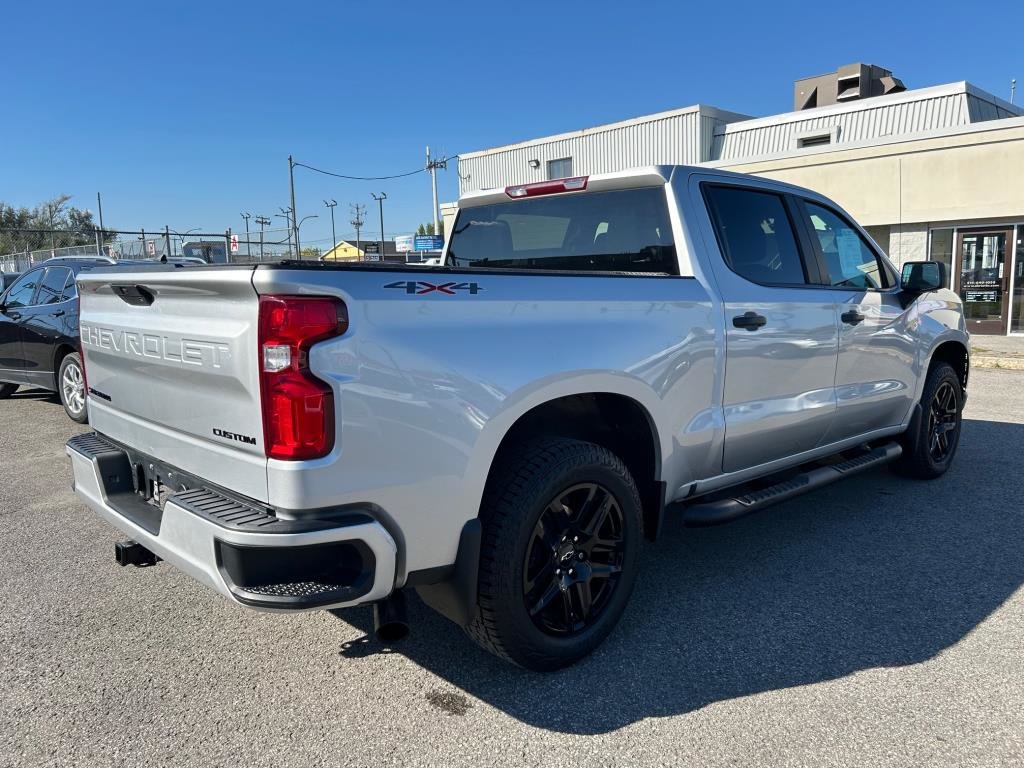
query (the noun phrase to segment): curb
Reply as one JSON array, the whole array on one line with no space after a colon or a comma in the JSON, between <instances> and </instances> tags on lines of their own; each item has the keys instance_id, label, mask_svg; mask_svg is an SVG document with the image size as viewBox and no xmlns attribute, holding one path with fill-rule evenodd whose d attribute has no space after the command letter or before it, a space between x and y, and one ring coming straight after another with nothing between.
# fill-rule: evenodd
<instances>
[{"instance_id":1,"label":"curb","mask_svg":"<svg viewBox=\"0 0 1024 768\"><path fill-rule=\"evenodd\" d=\"M989 369L1020 370L1024 370L1024 358L1018 357L975 356L972 356L970 362L972 369L982 368Z\"/></svg>"}]
</instances>

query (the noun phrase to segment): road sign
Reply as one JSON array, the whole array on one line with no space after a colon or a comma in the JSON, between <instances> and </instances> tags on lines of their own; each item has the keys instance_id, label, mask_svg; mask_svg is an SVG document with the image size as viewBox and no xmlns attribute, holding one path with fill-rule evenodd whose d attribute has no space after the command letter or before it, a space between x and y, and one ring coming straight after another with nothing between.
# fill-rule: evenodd
<instances>
[{"instance_id":1,"label":"road sign","mask_svg":"<svg viewBox=\"0 0 1024 768\"><path fill-rule=\"evenodd\" d=\"M230 249L231 253L237 253L239 249L239 239L237 234L232 234L230 240Z\"/></svg>"},{"instance_id":2,"label":"road sign","mask_svg":"<svg viewBox=\"0 0 1024 768\"><path fill-rule=\"evenodd\" d=\"M401 235L400 236L396 236L394 240L397 252L402 253L407 253L414 250L414 236Z\"/></svg>"},{"instance_id":3,"label":"road sign","mask_svg":"<svg viewBox=\"0 0 1024 768\"><path fill-rule=\"evenodd\" d=\"M146 240L146 251L149 256L156 256L156 245L154 240Z\"/></svg>"},{"instance_id":4,"label":"road sign","mask_svg":"<svg viewBox=\"0 0 1024 768\"><path fill-rule=\"evenodd\" d=\"M419 235L414 237L414 249L417 251L435 251L442 250L444 245L444 238L439 235Z\"/></svg>"}]
</instances>

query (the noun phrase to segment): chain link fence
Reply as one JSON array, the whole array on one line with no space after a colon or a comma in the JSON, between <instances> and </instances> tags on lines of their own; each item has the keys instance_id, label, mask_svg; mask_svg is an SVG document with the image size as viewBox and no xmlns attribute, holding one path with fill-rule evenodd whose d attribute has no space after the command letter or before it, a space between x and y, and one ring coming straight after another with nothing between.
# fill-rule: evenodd
<instances>
[{"instance_id":1,"label":"chain link fence","mask_svg":"<svg viewBox=\"0 0 1024 768\"><path fill-rule=\"evenodd\" d=\"M116 260L151 260L183 258L198 259L211 263L236 263L274 261L294 257L294 249L290 230L286 228L266 229L240 233L229 230L222 233L181 232L168 228L156 232L107 230L102 233L92 232L92 242L85 242L88 234L34 229L0 229L0 238L9 250L13 243L15 249L0 254L0 273L20 273L51 258L88 257L104 257ZM303 258L316 258L329 247L322 249L318 243L310 247L303 245Z\"/></svg>"}]
</instances>

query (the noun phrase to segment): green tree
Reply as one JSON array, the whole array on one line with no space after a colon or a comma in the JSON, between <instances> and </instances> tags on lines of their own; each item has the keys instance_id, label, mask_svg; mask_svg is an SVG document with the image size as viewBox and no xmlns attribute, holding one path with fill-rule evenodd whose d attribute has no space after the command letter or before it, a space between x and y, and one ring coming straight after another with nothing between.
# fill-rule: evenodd
<instances>
[{"instance_id":1,"label":"green tree","mask_svg":"<svg viewBox=\"0 0 1024 768\"><path fill-rule=\"evenodd\" d=\"M29 209L24 207L16 208L0 201L0 255L42 249L95 243L98 226L94 221L92 211L66 205L71 199L71 195L61 195ZM100 231L101 242L106 243L116 239L116 232Z\"/></svg>"},{"instance_id":2,"label":"green tree","mask_svg":"<svg viewBox=\"0 0 1024 768\"><path fill-rule=\"evenodd\" d=\"M435 235L433 221L418 225L416 232L416 235ZM443 220L439 220L438 227L439 231L435 234L444 235L444 224Z\"/></svg>"}]
</instances>

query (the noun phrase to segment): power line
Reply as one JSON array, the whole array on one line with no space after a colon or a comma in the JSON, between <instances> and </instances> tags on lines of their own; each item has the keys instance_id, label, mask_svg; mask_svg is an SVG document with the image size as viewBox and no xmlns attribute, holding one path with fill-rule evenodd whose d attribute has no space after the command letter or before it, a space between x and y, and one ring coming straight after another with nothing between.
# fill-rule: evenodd
<instances>
[{"instance_id":1,"label":"power line","mask_svg":"<svg viewBox=\"0 0 1024 768\"><path fill-rule=\"evenodd\" d=\"M383 176L367 177L346 175L324 170L294 160L293 165L296 166L306 168L315 172L330 176L349 180L370 181L375 181L402 178L425 172L429 169L425 167L405 173Z\"/></svg>"}]
</instances>

